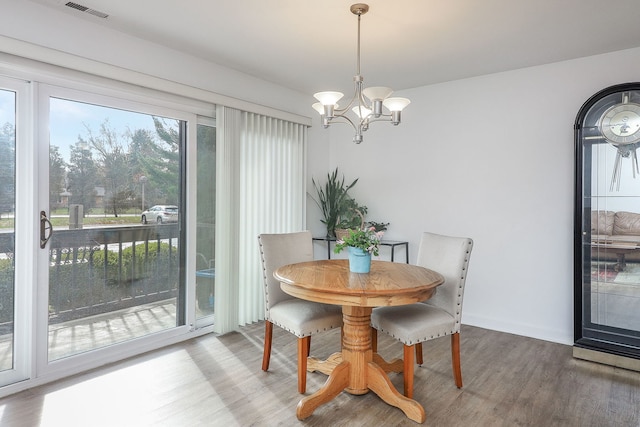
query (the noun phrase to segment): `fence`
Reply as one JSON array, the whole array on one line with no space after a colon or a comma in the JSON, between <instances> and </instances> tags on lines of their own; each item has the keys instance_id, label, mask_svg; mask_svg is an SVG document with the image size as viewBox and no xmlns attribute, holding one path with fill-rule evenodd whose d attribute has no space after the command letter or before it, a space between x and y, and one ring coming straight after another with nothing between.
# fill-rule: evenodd
<instances>
[{"instance_id":1,"label":"fence","mask_svg":"<svg viewBox=\"0 0 640 427\"><path fill-rule=\"evenodd\" d=\"M111 227L76 230L55 230L48 245L49 255L49 313L50 323L76 319L170 298L177 297L180 274L179 249L179 232L177 224L126 227ZM0 238L0 252L5 254L5 262L0 264L0 301L4 307L13 307L12 281L13 277L13 234L1 233ZM2 316L0 323L10 322L13 316L11 312Z\"/></svg>"}]
</instances>

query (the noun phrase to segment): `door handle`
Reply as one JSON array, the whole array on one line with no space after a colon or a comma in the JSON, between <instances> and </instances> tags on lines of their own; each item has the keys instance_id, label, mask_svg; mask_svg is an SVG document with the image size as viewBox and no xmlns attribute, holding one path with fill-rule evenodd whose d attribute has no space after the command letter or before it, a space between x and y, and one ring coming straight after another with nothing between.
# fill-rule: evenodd
<instances>
[{"instance_id":1,"label":"door handle","mask_svg":"<svg viewBox=\"0 0 640 427\"><path fill-rule=\"evenodd\" d=\"M53 233L53 229L52 225L47 216L45 211L40 211L40 246L43 250L51 237ZM50 230L48 236L46 234L46 230Z\"/></svg>"}]
</instances>

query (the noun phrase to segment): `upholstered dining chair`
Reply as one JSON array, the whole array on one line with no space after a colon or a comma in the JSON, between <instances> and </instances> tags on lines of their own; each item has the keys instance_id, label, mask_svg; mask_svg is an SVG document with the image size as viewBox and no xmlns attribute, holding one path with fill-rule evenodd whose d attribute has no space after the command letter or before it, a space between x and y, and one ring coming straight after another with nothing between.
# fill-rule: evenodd
<instances>
[{"instance_id":1,"label":"upholstered dining chair","mask_svg":"<svg viewBox=\"0 0 640 427\"><path fill-rule=\"evenodd\" d=\"M429 340L450 335L453 372L456 386L462 388L462 379L460 363L460 329L463 297L468 266L473 244L470 238L446 236L425 232L422 236L418 252L417 265L433 270L443 275L444 281L437 289L435 295L427 301L401 306L374 308L371 318L373 348L377 350L377 331L385 332L404 344L403 358L404 382L404 395L409 398L413 397L414 352L419 365L423 365L422 343Z\"/></svg>"},{"instance_id":2,"label":"upholstered dining chair","mask_svg":"<svg viewBox=\"0 0 640 427\"><path fill-rule=\"evenodd\" d=\"M313 246L311 233L307 231L299 232L275 234L260 234L258 237L263 271L265 308L265 332L262 370L267 371L269 367L272 342L273 325L276 325L295 335L298 339L297 346L298 388L299 393L305 393L306 387L307 359L309 355L311 340L311 335L334 328L342 327L342 314L340 306L325 304L302 300L289 295L281 290L279 281L273 277L273 271L284 265L313 260Z\"/></svg>"}]
</instances>

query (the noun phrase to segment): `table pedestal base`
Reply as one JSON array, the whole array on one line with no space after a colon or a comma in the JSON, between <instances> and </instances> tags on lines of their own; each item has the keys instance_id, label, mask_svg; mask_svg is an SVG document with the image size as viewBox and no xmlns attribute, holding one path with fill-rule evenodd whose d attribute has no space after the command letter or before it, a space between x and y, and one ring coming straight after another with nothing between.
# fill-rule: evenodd
<instances>
[{"instance_id":1,"label":"table pedestal base","mask_svg":"<svg viewBox=\"0 0 640 427\"><path fill-rule=\"evenodd\" d=\"M357 395L366 394L371 390L387 403L402 410L408 418L419 423L423 423L426 417L424 409L419 403L400 394L389 380L386 372L402 372L402 361L387 364L380 356L373 354L371 344L370 319L372 307L343 306L343 339L342 352L334 354L324 362L310 359L308 363L308 371L318 371L329 374L327 381L317 392L302 399L297 406L297 418L302 420L310 416L317 407L330 401L343 391Z\"/></svg>"},{"instance_id":2,"label":"table pedestal base","mask_svg":"<svg viewBox=\"0 0 640 427\"><path fill-rule=\"evenodd\" d=\"M330 375L336 367L343 361L341 352L331 354L326 360L321 360L314 357L308 357L307 366L307 371L312 373L315 372L320 372L326 375ZM386 373L392 372L395 373L402 373L404 368L404 363L402 359L395 359L390 362L388 362L381 357L378 353L373 353L373 362L377 364Z\"/></svg>"}]
</instances>

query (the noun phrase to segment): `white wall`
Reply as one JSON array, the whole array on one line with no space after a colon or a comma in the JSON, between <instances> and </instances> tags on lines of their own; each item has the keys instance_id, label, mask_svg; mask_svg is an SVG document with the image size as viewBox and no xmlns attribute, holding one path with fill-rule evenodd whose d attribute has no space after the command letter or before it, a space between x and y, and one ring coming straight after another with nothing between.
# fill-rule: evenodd
<instances>
[{"instance_id":1,"label":"white wall","mask_svg":"<svg viewBox=\"0 0 640 427\"><path fill-rule=\"evenodd\" d=\"M310 108L305 100L307 95L177 51L123 33L65 12L30 1L0 0L0 51L24 57L91 72L97 69L109 70L108 77L119 79L118 68L134 71L141 74L142 84L150 84L143 76L159 77L167 82L167 90L172 90L171 82L206 90L223 96L251 102L292 113L309 116ZM92 66L82 59L90 59L98 63ZM44 54L42 47L50 48Z\"/></svg>"},{"instance_id":2,"label":"white wall","mask_svg":"<svg viewBox=\"0 0 640 427\"><path fill-rule=\"evenodd\" d=\"M311 177L322 179L338 165L348 179L361 178L353 192L369 209L369 219L391 223L387 238L410 241L411 262L415 262L418 240L422 231L469 236L475 240L463 315L464 323L565 343L572 343L573 129L574 117L584 101L598 90L617 83L640 80L640 48L625 51L452 82L399 92L413 101L404 113L404 123L396 128L384 123L373 124L361 145L353 145L350 127L338 125L323 131L314 115L314 126L309 133L308 189L312 194ZM312 97L123 34L28 1L0 0L0 34L5 42L15 39L50 48L52 61L58 60L55 50L145 74L303 115L315 114L309 108ZM317 207L308 199L308 227L317 235L324 234ZM41 50L26 50L23 55L42 55Z\"/></svg>"},{"instance_id":3,"label":"white wall","mask_svg":"<svg viewBox=\"0 0 640 427\"><path fill-rule=\"evenodd\" d=\"M420 233L424 231L471 237L475 243L468 276L463 315L463 323L564 343L573 343L573 249L574 151L573 126L578 109L594 93L613 84L640 80L640 48L614 53L412 89L398 93L412 100L399 127L381 123L373 124L359 146L351 142L352 130L346 126L333 126L324 132L330 132L330 158L326 171L339 166L348 179L360 178L353 192L359 201L369 207L369 219L391 223L386 238L410 241L410 261L415 262ZM309 223L312 230L318 223L318 210L309 206ZM315 159L311 158L309 171L318 171Z\"/></svg>"}]
</instances>

